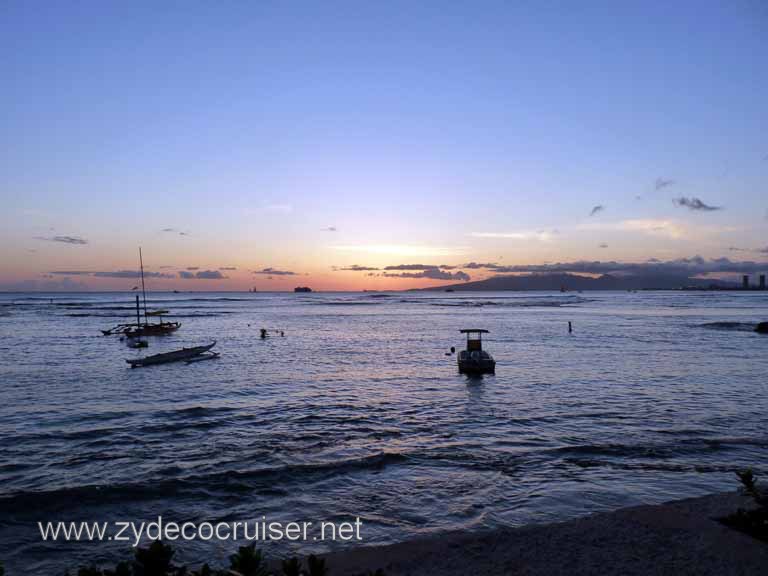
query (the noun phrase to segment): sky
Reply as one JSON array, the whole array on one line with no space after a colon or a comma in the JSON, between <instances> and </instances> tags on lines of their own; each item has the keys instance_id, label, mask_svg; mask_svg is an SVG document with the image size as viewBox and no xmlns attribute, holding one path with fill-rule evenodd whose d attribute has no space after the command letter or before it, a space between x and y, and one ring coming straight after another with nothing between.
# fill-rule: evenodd
<instances>
[{"instance_id":1,"label":"sky","mask_svg":"<svg viewBox=\"0 0 768 576\"><path fill-rule=\"evenodd\" d=\"M134 287L140 245L151 288L158 290L290 290L304 284L320 290L403 289L483 279L505 271L579 270L582 263L600 261L599 272L646 263L689 266L693 274L768 270L768 80L768 5L758 0L645 2L184 2L26 2L6 0L0 8L0 290L125 290Z\"/></svg>"}]
</instances>

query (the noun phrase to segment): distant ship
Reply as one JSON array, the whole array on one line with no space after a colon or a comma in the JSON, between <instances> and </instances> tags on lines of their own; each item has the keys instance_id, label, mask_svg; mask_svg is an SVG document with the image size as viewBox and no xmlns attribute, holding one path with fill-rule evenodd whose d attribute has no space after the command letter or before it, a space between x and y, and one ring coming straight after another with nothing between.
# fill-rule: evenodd
<instances>
[{"instance_id":1,"label":"distant ship","mask_svg":"<svg viewBox=\"0 0 768 576\"><path fill-rule=\"evenodd\" d=\"M309 287L304 286L306 287L298 287L294 288L294 292L299 293L308 293L312 292L312 289Z\"/></svg>"}]
</instances>

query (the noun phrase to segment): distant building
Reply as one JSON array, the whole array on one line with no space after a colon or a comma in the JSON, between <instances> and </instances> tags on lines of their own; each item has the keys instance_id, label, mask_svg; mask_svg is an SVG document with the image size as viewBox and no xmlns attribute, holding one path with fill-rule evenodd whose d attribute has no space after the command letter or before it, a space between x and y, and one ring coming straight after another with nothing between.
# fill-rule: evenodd
<instances>
[{"instance_id":1,"label":"distant building","mask_svg":"<svg viewBox=\"0 0 768 576\"><path fill-rule=\"evenodd\" d=\"M742 288L745 289L749 289L749 276L747 275L743 275L742 284Z\"/></svg>"}]
</instances>

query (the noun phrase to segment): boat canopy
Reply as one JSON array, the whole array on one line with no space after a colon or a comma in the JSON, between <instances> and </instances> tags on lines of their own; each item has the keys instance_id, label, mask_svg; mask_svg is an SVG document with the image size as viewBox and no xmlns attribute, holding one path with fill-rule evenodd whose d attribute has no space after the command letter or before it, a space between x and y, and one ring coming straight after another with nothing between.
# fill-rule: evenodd
<instances>
[{"instance_id":1,"label":"boat canopy","mask_svg":"<svg viewBox=\"0 0 768 576\"><path fill-rule=\"evenodd\" d=\"M166 314L170 313L169 312L168 310L155 310L153 311L147 311L146 314L148 316L160 316Z\"/></svg>"},{"instance_id":2,"label":"boat canopy","mask_svg":"<svg viewBox=\"0 0 768 576\"><path fill-rule=\"evenodd\" d=\"M462 329L461 328L460 333L489 333L489 330L483 329Z\"/></svg>"}]
</instances>

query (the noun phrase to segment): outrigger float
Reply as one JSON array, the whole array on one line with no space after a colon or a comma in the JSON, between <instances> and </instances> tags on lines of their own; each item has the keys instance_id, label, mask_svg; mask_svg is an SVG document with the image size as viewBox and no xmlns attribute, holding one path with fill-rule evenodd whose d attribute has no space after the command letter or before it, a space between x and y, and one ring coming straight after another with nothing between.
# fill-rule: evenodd
<instances>
[{"instance_id":1,"label":"outrigger float","mask_svg":"<svg viewBox=\"0 0 768 576\"><path fill-rule=\"evenodd\" d=\"M467 342L466 349L459 352L457 359L459 373L471 375L491 374L495 374L495 367L496 363L493 357L487 352L482 349L482 334L490 332L484 329L461 329L460 333L467 335Z\"/></svg>"}]
</instances>

